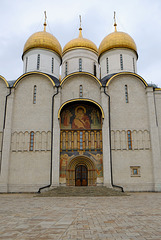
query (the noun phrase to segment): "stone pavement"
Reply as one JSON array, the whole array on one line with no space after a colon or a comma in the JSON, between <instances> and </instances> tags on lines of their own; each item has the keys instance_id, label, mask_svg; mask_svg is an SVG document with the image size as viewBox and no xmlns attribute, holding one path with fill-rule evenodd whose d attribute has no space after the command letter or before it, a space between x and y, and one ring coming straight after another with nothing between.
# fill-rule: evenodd
<instances>
[{"instance_id":1,"label":"stone pavement","mask_svg":"<svg viewBox=\"0 0 161 240\"><path fill-rule=\"evenodd\" d=\"M55 198L51 197L36 197L32 194L0 194L0 239L15 240L47 240L51 239L62 240L89 240L93 239L98 240L120 240L124 239L133 240L161 240L161 193L130 193L130 196L108 197L59 197Z\"/></svg>"}]
</instances>

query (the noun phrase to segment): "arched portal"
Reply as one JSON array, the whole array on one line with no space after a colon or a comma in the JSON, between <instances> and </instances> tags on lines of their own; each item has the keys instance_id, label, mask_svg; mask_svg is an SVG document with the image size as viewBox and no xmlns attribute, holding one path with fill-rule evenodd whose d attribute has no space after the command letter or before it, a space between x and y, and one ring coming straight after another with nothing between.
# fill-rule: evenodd
<instances>
[{"instance_id":1,"label":"arched portal","mask_svg":"<svg viewBox=\"0 0 161 240\"><path fill-rule=\"evenodd\" d=\"M66 172L66 182L68 186L94 186L96 185L96 181L97 175L96 167L93 161L87 157L83 156L78 156L69 161Z\"/></svg>"},{"instance_id":2,"label":"arched portal","mask_svg":"<svg viewBox=\"0 0 161 240\"><path fill-rule=\"evenodd\" d=\"M93 102L87 101L82 101L78 100L80 101L68 102L62 107L60 113L60 129L61 127L60 136L60 183L72 186L75 186L79 181L76 182L76 169L80 174L80 185L86 184L89 185L96 185L96 182L103 183L103 167L102 158L103 160L102 151L102 117L103 112L98 105ZM88 174L87 181L83 183L82 174L85 174L85 168ZM76 159L74 161L71 162L72 159Z\"/></svg>"}]
</instances>

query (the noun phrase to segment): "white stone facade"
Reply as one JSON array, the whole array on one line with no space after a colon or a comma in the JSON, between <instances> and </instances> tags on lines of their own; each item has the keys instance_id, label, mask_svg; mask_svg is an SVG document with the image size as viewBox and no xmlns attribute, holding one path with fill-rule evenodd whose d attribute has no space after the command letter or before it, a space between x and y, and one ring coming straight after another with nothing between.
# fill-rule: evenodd
<instances>
[{"instance_id":1,"label":"white stone facade","mask_svg":"<svg viewBox=\"0 0 161 240\"><path fill-rule=\"evenodd\" d=\"M72 180L75 185L75 170L78 163L88 168L88 185L104 185L110 187L120 186L126 191L161 191L161 93L161 89L149 85L137 73L137 57L135 51L128 49L113 49L101 54L98 64L98 56L93 52L84 48L74 49L65 53L62 58L62 74L60 82L59 77L61 60L56 53L46 50L36 48L29 51L23 56L24 66L24 74L13 83L9 83L0 75L0 192L35 192L44 187L48 187L71 184L70 173L74 171ZM101 129L93 129L88 127L83 129L62 129L62 115L63 110L69 113L68 107L75 109L82 105L86 115L90 108L101 114ZM93 122L97 120L94 116L94 112L89 112L88 116ZM123 57L123 70L120 69L120 53ZM40 53L40 68L37 70L37 57ZM82 58L82 68L79 72L79 58ZM53 73L51 70L52 58L54 58L54 64ZM107 74L107 57L110 71ZM73 148L76 140L78 145L77 149ZM96 75L93 69L96 64ZM66 75L66 61L68 66ZM83 141L79 135L83 134ZM69 122L69 118L63 121Z\"/></svg>"}]
</instances>

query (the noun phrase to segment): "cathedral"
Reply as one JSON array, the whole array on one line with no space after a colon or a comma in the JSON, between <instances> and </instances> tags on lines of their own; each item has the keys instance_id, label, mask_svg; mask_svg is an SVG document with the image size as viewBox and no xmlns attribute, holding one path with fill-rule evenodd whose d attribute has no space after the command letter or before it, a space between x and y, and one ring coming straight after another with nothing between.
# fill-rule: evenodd
<instances>
[{"instance_id":1,"label":"cathedral","mask_svg":"<svg viewBox=\"0 0 161 240\"><path fill-rule=\"evenodd\" d=\"M137 72L137 66L138 54L136 45L132 37L126 33L118 31L116 21L114 21L114 32L105 36L98 48L94 43L83 36L81 24L79 30L78 37L70 41L62 48L58 40L51 34L46 31L46 17L43 31L32 34L25 43L22 56L23 66L23 74L14 81L8 81L0 75L0 192L40 192L44 189L48 189L59 186L106 186L112 188L117 188L123 191L161 191L161 89L153 84L148 84Z\"/></svg>"}]
</instances>

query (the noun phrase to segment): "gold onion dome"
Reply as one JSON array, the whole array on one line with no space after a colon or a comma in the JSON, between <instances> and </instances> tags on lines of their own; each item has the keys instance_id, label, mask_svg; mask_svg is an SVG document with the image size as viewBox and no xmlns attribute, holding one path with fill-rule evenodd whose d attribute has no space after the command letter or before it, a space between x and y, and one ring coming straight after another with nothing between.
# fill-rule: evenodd
<instances>
[{"instance_id":1,"label":"gold onion dome","mask_svg":"<svg viewBox=\"0 0 161 240\"><path fill-rule=\"evenodd\" d=\"M98 50L96 45L91 41L85 38L83 38L82 33L82 29L80 26L79 31L79 37L74 39L70 41L64 46L63 51L63 55L67 52L71 50L84 48L85 49L95 52L97 54L98 54Z\"/></svg>"},{"instance_id":2,"label":"gold onion dome","mask_svg":"<svg viewBox=\"0 0 161 240\"><path fill-rule=\"evenodd\" d=\"M24 46L23 53L23 55L28 51L32 49L37 48L47 49L56 52L61 58L62 54L62 49L60 44L58 40L51 34L47 32L46 31L46 18L45 20L44 27L44 31L37 32L31 35L29 38L26 42Z\"/></svg>"},{"instance_id":3,"label":"gold onion dome","mask_svg":"<svg viewBox=\"0 0 161 240\"><path fill-rule=\"evenodd\" d=\"M118 32L116 28L116 23L114 24L115 28L115 31L112 33L106 36L102 41L99 47L98 52L99 58L100 56L100 55L109 50L116 48L125 48L133 50L136 53L137 57L138 57L136 44L129 34L122 32Z\"/></svg>"}]
</instances>

